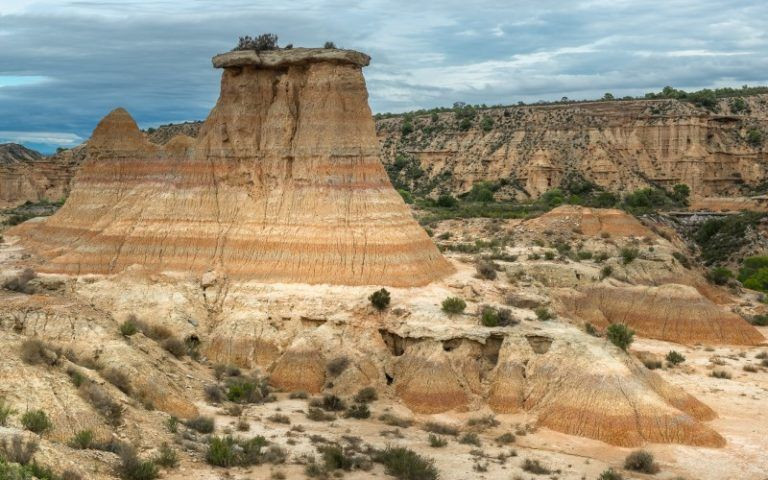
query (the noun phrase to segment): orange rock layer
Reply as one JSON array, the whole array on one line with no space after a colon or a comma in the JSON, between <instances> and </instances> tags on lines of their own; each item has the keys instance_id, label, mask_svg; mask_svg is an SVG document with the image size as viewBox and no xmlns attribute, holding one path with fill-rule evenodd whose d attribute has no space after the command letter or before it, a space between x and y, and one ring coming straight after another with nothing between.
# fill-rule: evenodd
<instances>
[{"instance_id":1,"label":"orange rock layer","mask_svg":"<svg viewBox=\"0 0 768 480\"><path fill-rule=\"evenodd\" d=\"M223 73L220 98L196 139L178 135L162 147L149 142L126 111L117 108L99 123L89 143L88 156L76 177L67 203L47 221L11 231L49 260L43 271L77 274L118 272L137 263L152 271L178 271L198 274L216 268L232 277L262 281L410 286L424 285L453 271L451 266L440 254L391 185L379 158L379 152L360 63L345 62L343 54L331 61L283 62L277 69L251 65L229 66Z\"/></svg>"}]
</instances>

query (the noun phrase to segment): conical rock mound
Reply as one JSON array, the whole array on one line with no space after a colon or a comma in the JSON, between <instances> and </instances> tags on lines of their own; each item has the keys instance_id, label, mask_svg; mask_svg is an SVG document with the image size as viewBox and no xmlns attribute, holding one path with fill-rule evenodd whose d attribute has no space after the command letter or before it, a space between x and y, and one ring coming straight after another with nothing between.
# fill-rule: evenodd
<instances>
[{"instance_id":1,"label":"conical rock mound","mask_svg":"<svg viewBox=\"0 0 768 480\"><path fill-rule=\"evenodd\" d=\"M161 147L150 143L127 112L119 108L108 115L95 129L83 167L77 174L70 197L58 213L43 222L18 228L12 231L49 260L43 271L77 274L111 274L138 263L151 271L177 271L199 274L214 268L231 276L268 282L291 282L405 286L424 285L453 271L392 187L382 165L362 71L369 58L358 52L322 49L294 49L263 53L233 52L215 57L214 65L224 67L220 97L196 139L177 137Z\"/></svg>"}]
</instances>

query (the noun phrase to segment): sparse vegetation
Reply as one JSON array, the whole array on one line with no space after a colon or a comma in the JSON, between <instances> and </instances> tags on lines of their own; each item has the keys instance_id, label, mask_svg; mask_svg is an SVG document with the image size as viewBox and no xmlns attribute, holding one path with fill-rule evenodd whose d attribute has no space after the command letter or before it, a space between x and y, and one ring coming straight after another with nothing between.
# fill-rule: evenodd
<instances>
[{"instance_id":1,"label":"sparse vegetation","mask_svg":"<svg viewBox=\"0 0 768 480\"><path fill-rule=\"evenodd\" d=\"M629 348L634 339L634 331L630 329L625 325L621 324L610 324L606 330L606 337L615 345L625 351Z\"/></svg>"},{"instance_id":2,"label":"sparse vegetation","mask_svg":"<svg viewBox=\"0 0 768 480\"><path fill-rule=\"evenodd\" d=\"M264 33L254 38L247 36L240 37L237 46L232 50L235 51L249 50L258 51L273 50L278 48L277 44L278 36L271 33Z\"/></svg>"},{"instance_id":3,"label":"sparse vegetation","mask_svg":"<svg viewBox=\"0 0 768 480\"><path fill-rule=\"evenodd\" d=\"M117 368L111 367L101 371L102 377L127 395L131 395L132 391L132 388L130 380L126 374Z\"/></svg>"},{"instance_id":4,"label":"sparse vegetation","mask_svg":"<svg viewBox=\"0 0 768 480\"><path fill-rule=\"evenodd\" d=\"M401 447L387 447L385 450L375 453L373 460L384 465L386 473L400 480L437 480L439 475L432 460L425 459L412 450Z\"/></svg>"},{"instance_id":5,"label":"sparse vegetation","mask_svg":"<svg viewBox=\"0 0 768 480\"><path fill-rule=\"evenodd\" d=\"M496 438L496 442L501 445L508 445L514 443L516 439L515 435L512 433L508 432L501 435Z\"/></svg>"},{"instance_id":6,"label":"sparse vegetation","mask_svg":"<svg viewBox=\"0 0 768 480\"><path fill-rule=\"evenodd\" d=\"M639 257L639 249L635 248L626 247L621 249L620 254L622 259L622 263L625 265L629 264Z\"/></svg>"},{"instance_id":7,"label":"sparse vegetation","mask_svg":"<svg viewBox=\"0 0 768 480\"><path fill-rule=\"evenodd\" d=\"M367 404L363 403L355 403L348 408L345 414L345 418L365 419L370 417L370 410Z\"/></svg>"},{"instance_id":8,"label":"sparse vegetation","mask_svg":"<svg viewBox=\"0 0 768 480\"><path fill-rule=\"evenodd\" d=\"M550 310L545 307L539 307L534 310L534 311L538 320L543 321L547 321L551 320L555 318L555 316Z\"/></svg>"},{"instance_id":9,"label":"sparse vegetation","mask_svg":"<svg viewBox=\"0 0 768 480\"><path fill-rule=\"evenodd\" d=\"M382 311L386 309L389 306L391 298L390 297L390 293L384 288L383 288L372 293L369 297L371 303L377 310Z\"/></svg>"},{"instance_id":10,"label":"sparse vegetation","mask_svg":"<svg viewBox=\"0 0 768 480\"><path fill-rule=\"evenodd\" d=\"M472 432L466 432L459 438L458 442L462 444L468 444L476 446L481 446L481 442L479 437L476 433Z\"/></svg>"},{"instance_id":11,"label":"sparse vegetation","mask_svg":"<svg viewBox=\"0 0 768 480\"><path fill-rule=\"evenodd\" d=\"M429 434L428 439L430 447L435 448L441 448L447 446L448 440L444 437L433 434Z\"/></svg>"},{"instance_id":12,"label":"sparse vegetation","mask_svg":"<svg viewBox=\"0 0 768 480\"><path fill-rule=\"evenodd\" d=\"M24 362L31 365L54 365L58 363L60 354L60 349L56 348L37 338L24 340L21 345L21 357Z\"/></svg>"},{"instance_id":13,"label":"sparse vegetation","mask_svg":"<svg viewBox=\"0 0 768 480\"><path fill-rule=\"evenodd\" d=\"M678 352L674 350L668 352L665 358L670 366L676 366L685 361L687 359L683 355Z\"/></svg>"},{"instance_id":14,"label":"sparse vegetation","mask_svg":"<svg viewBox=\"0 0 768 480\"><path fill-rule=\"evenodd\" d=\"M211 417L203 416L199 416L184 422L186 426L200 433L206 434L214 432L215 427L215 420Z\"/></svg>"},{"instance_id":15,"label":"sparse vegetation","mask_svg":"<svg viewBox=\"0 0 768 480\"><path fill-rule=\"evenodd\" d=\"M210 465L224 467L256 465L262 463L271 463L275 464L284 463L286 455L285 451L276 445L272 445L262 436L258 436L248 439L237 439L230 436L219 437L215 436L210 438L208 449L206 453L206 460Z\"/></svg>"},{"instance_id":16,"label":"sparse vegetation","mask_svg":"<svg viewBox=\"0 0 768 480\"><path fill-rule=\"evenodd\" d=\"M449 297L442 301L442 310L450 315L458 314L463 313L466 307L466 303L463 299L456 297Z\"/></svg>"},{"instance_id":17,"label":"sparse vegetation","mask_svg":"<svg viewBox=\"0 0 768 480\"><path fill-rule=\"evenodd\" d=\"M360 403L370 403L378 399L378 395L375 388L370 386L362 388L358 391L354 398L355 402Z\"/></svg>"},{"instance_id":18,"label":"sparse vegetation","mask_svg":"<svg viewBox=\"0 0 768 480\"><path fill-rule=\"evenodd\" d=\"M237 403L262 403L270 399L270 395L271 391L266 379L261 378L239 377L231 377L227 379L226 388L226 395L228 400Z\"/></svg>"},{"instance_id":19,"label":"sparse vegetation","mask_svg":"<svg viewBox=\"0 0 768 480\"><path fill-rule=\"evenodd\" d=\"M547 475L551 473L550 469L542 465L539 460L525 459L522 465L522 469L527 472L537 475Z\"/></svg>"},{"instance_id":20,"label":"sparse vegetation","mask_svg":"<svg viewBox=\"0 0 768 480\"><path fill-rule=\"evenodd\" d=\"M734 277L733 273L728 269L724 267L714 267L707 272L707 278L710 282L721 286L726 284L730 279Z\"/></svg>"},{"instance_id":21,"label":"sparse vegetation","mask_svg":"<svg viewBox=\"0 0 768 480\"><path fill-rule=\"evenodd\" d=\"M93 446L94 442L94 436L92 430L83 430L76 433L75 435L69 443L72 448L79 449L89 449Z\"/></svg>"},{"instance_id":22,"label":"sparse vegetation","mask_svg":"<svg viewBox=\"0 0 768 480\"><path fill-rule=\"evenodd\" d=\"M17 463L21 465L28 465L32 460L39 447L39 443L37 439L26 439L23 435L15 434L11 436L6 436L0 439L0 461L4 460L10 462ZM8 480L16 480L13 476ZM1 475L0 479L5 480Z\"/></svg>"},{"instance_id":23,"label":"sparse vegetation","mask_svg":"<svg viewBox=\"0 0 768 480\"><path fill-rule=\"evenodd\" d=\"M728 372L724 370L713 370L710 374L711 377L721 379L731 379L732 375Z\"/></svg>"},{"instance_id":24,"label":"sparse vegetation","mask_svg":"<svg viewBox=\"0 0 768 480\"><path fill-rule=\"evenodd\" d=\"M336 419L335 415L327 413L320 408L314 407L309 407L307 411L306 415L309 420L316 421L331 421Z\"/></svg>"},{"instance_id":25,"label":"sparse vegetation","mask_svg":"<svg viewBox=\"0 0 768 480\"><path fill-rule=\"evenodd\" d=\"M44 410L38 409L36 410L31 410L24 413L20 419L22 424L25 429L38 434L42 434L52 429L53 425Z\"/></svg>"},{"instance_id":26,"label":"sparse vegetation","mask_svg":"<svg viewBox=\"0 0 768 480\"><path fill-rule=\"evenodd\" d=\"M389 426L393 426L401 428L407 428L411 426L413 422L409 419L398 417L390 413L382 413L378 418L378 420Z\"/></svg>"},{"instance_id":27,"label":"sparse vegetation","mask_svg":"<svg viewBox=\"0 0 768 480\"><path fill-rule=\"evenodd\" d=\"M3 397L0 397L0 426L7 426L8 421L11 416L19 412L11 406Z\"/></svg>"},{"instance_id":28,"label":"sparse vegetation","mask_svg":"<svg viewBox=\"0 0 768 480\"><path fill-rule=\"evenodd\" d=\"M618 472L611 468L608 469L602 472L598 478L598 480L624 480L624 477Z\"/></svg>"},{"instance_id":29,"label":"sparse vegetation","mask_svg":"<svg viewBox=\"0 0 768 480\"><path fill-rule=\"evenodd\" d=\"M350 364L349 358L345 356L340 356L335 358L328 362L326 366L326 371L330 377L336 377L345 371Z\"/></svg>"},{"instance_id":30,"label":"sparse vegetation","mask_svg":"<svg viewBox=\"0 0 768 480\"><path fill-rule=\"evenodd\" d=\"M482 259L477 261L476 266L476 270L479 277L484 279L491 280L495 280L497 277L497 266L494 262L489 260Z\"/></svg>"},{"instance_id":31,"label":"sparse vegetation","mask_svg":"<svg viewBox=\"0 0 768 480\"><path fill-rule=\"evenodd\" d=\"M122 418L122 408L111 396L106 389L96 383L86 380L78 387L78 393L87 401L113 425L118 425Z\"/></svg>"},{"instance_id":32,"label":"sparse vegetation","mask_svg":"<svg viewBox=\"0 0 768 480\"><path fill-rule=\"evenodd\" d=\"M118 472L121 479L126 480L152 480L158 478L159 474L159 469L152 460L141 460L138 456L134 448L128 445L123 445L119 453L120 459L120 463L118 467Z\"/></svg>"},{"instance_id":33,"label":"sparse vegetation","mask_svg":"<svg viewBox=\"0 0 768 480\"><path fill-rule=\"evenodd\" d=\"M158 465L165 468L175 468L179 465L179 460L177 452L173 449L166 443L164 443L160 446L158 455L154 458L154 462Z\"/></svg>"},{"instance_id":34,"label":"sparse vegetation","mask_svg":"<svg viewBox=\"0 0 768 480\"><path fill-rule=\"evenodd\" d=\"M650 474L654 474L659 471L659 467L654 461L653 455L649 452L642 450L638 450L629 454L625 459L624 464L624 468L628 470L633 471Z\"/></svg>"},{"instance_id":35,"label":"sparse vegetation","mask_svg":"<svg viewBox=\"0 0 768 480\"><path fill-rule=\"evenodd\" d=\"M437 434L442 435L458 436L459 432L458 428L450 425L434 422L428 422L422 427L425 431Z\"/></svg>"}]
</instances>

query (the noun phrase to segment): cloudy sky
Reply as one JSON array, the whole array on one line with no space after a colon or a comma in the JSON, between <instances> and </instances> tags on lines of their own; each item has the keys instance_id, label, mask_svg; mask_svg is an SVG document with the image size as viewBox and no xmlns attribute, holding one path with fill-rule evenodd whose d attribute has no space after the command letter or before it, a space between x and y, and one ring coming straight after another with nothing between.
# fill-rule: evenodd
<instances>
[{"instance_id":1,"label":"cloudy sky","mask_svg":"<svg viewBox=\"0 0 768 480\"><path fill-rule=\"evenodd\" d=\"M170 122L203 119L217 98L219 73L211 68L210 57L231 48L239 36L264 32L278 33L281 45L318 46L331 39L340 47L365 51L374 58L366 72L373 112L403 111L418 108L450 105L456 101L492 104L562 98L597 98L608 90L616 95L638 95L670 85L688 90L707 87L768 84L768 0L545 0L531 1L435 0L427 2L391 0L295 0L291 1L231 0L0 0L0 142L14 141L49 151L59 146L73 146L89 136L97 121L117 105L127 108L143 128Z\"/></svg>"}]
</instances>

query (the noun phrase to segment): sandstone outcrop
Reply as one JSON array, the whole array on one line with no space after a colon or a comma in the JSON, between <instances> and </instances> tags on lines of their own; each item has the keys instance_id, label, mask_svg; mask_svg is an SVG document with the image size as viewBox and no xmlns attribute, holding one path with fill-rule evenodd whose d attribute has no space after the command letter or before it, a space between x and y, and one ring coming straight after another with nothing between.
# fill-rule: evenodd
<instances>
[{"instance_id":1,"label":"sandstone outcrop","mask_svg":"<svg viewBox=\"0 0 768 480\"><path fill-rule=\"evenodd\" d=\"M35 202L42 200L58 201L66 196L69 190L69 184L78 164L77 150L72 151L68 150L48 158L35 151L13 143L0 145L0 208L12 207L28 201Z\"/></svg>"},{"instance_id":2,"label":"sandstone outcrop","mask_svg":"<svg viewBox=\"0 0 768 480\"><path fill-rule=\"evenodd\" d=\"M582 292L562 295L564 311L576 318L602 328L614 323L624 323L642 336L685 344L704 343L750 345L758 345L765 342L765 338L751 325L738 315L724 310L701 295L696 289L684 285L668 284L656 287L640 286L613 286L602 284L585 288Z\"/></svg>"},{"instance_id":3,"label":"sandstone outcrop","mask_svg":"<svg viewBox=\"0 0 768 480\"><path fill-rule=\"evenodd\" d=\"M746 140L749 129L768 131L768 109L765 95L744 97L748 111L733 113L728 98L718 102L717 113L675 100L644 100L499 107L479 109L465 129L454 112L440 112L436 118L420 114L411 120L412 131L403 136L404 116L377 119L377 132L383 147L384 161L399 183L418 193L435 195L447 191L459 194L467 192L478 181L501 182L500 197L535 198L545 191L585 179L616 193L652 186L671 187L679 182L690 185L693 197L723 196L748 193L768 178L768 153L764 145L753 145Z\"/></svg>"},{"instance_id":4,"label":"sandstone outcrop","mask_svg":"<svg viewBox=\"0 0 768 480\"><path fill-rule=\"evenodd\" d=\"M369 58L357 52L327 49L290 49L262 54L234 52L216 56L213 63L224 68L220 97L196 139L178 135L162 146L150 143L125 110L114 110L98 124L89 143L87 156L74 181L67 203L48 220L11 231L48 260L45 271L75 274L118 272L137 263L153 271L174 271L200 275L214 268L232 277L264 281L409 286L424 285L452 271L391 185L379 158L379 150L361 68Z\"/></svg>"},{"instance_id":5,"label":"sandstone outcrop","mask_svg":"<svg viewBox=\"0 0 768 480\"><path fill-rule=\"evenodd\" d=\"M598 209L575 206L565 205L556 208L544 214L540 217L527 221L520 227L534 232L541 233L548 231L571 232L577 232L588 237L597 237L603 235L621 237L654 237L656 234L634 217L621 210L615 209Z\"/></svg>"}]
</instances>

